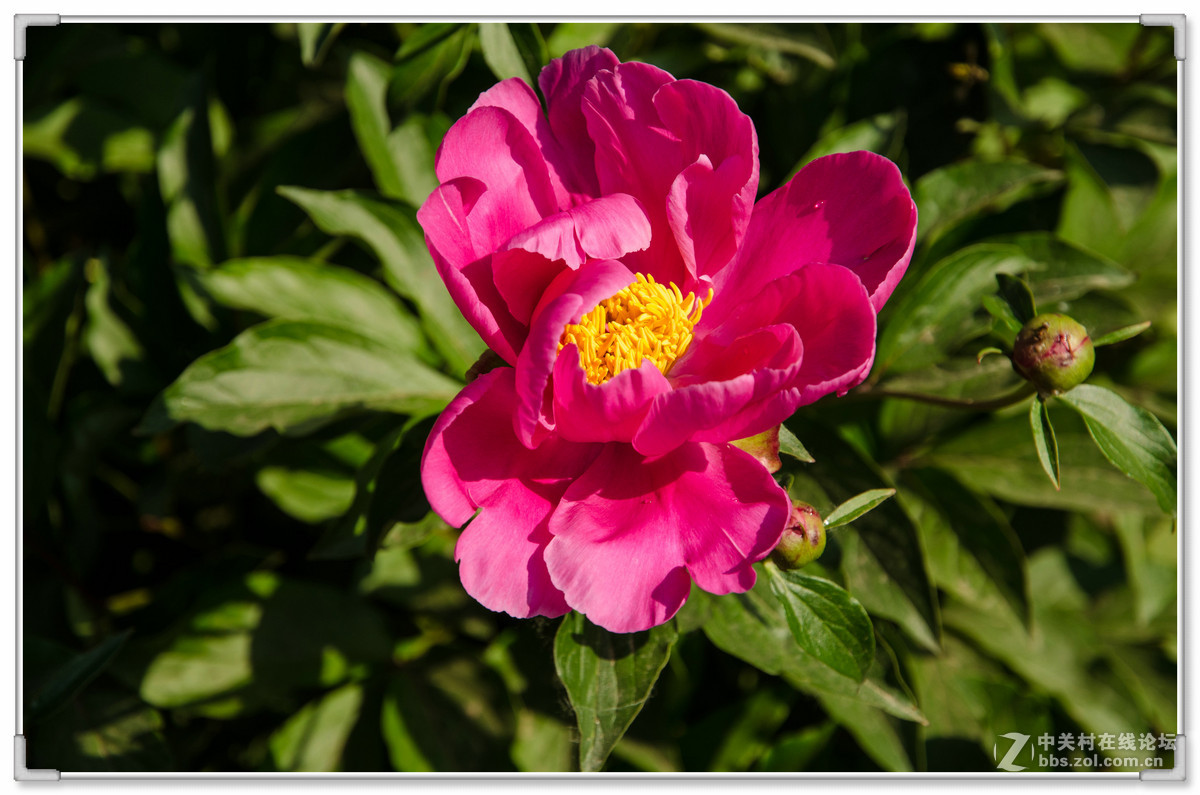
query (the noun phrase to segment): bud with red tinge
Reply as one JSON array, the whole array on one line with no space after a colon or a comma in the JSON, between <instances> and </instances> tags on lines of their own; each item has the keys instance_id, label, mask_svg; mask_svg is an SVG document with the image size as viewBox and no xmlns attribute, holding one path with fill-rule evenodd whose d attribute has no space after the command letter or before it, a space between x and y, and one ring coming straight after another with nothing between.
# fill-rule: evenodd
<instances>
[{"instance_id":1,"label":"bud with red tinge","mask_svg":"<svg viewBox=\"0 0 1200 795\"><path fill-rule=\"evenodd\" d=\"M794 500L789 521L779 543L772 554L772 558L779 567L785 569L796 569L811 563L822 555L826 545L826 530L820 514L810 505Z\"/></svg>"},{"instance_id":2,"label":"bud with red tinge","mask_svg":"<svg viewBox=\"0 0 1200 795\"><path fill-rule=\"evenodd\" d=\"M1013 348L1012 359L1014 369L1033 384L1044 395L1062 394L1083 382L1092 372L1095 357L1093 344L1085 328L1072 318L1060 314L1046 313L1033 318L1020 330Z\"/></svg>"}]
</instances>

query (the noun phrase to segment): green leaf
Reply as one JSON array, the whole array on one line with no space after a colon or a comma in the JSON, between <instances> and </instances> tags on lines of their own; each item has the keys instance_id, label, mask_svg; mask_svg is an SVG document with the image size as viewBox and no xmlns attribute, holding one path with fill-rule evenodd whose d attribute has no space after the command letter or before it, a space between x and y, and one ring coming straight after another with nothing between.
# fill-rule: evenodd
<instances>
[{"instance_id":1,"label":"green leaf","mask_svg":"<svg viewBox=\"0 0 1200 795\"><path fill-rule=\"evenodd\" d=\"M355 684L348 684L329 693L318 700L306 705L292 716L277 730L270 735L267 742L276 770L290 772L334 772L339 770L344 750L352 730L358 719L363 700L362 686Z\"/></svg>"},{"instance_id":2,"label":"green leaf","mask_svg":"<svg viewBox=\"0 0 1200 795\"><path fill-rule=\"evenodd\" d=\"M914 200L919 210L918 239L932 241L952 226L986 212L996 212L1032 195L1039 190L1062 180L1062 174L1035 164L1017 161L987 162L969 160L939 168L926 174L917 181L913 191Z\"/></svg>"},{"instance_id":3,"label":"green leaf","mask_svg":"<svg viewBox=\"0 0 1200 795\"><path fill-rule=\"evenodd\" d=\"M465 69L474 47L476 26L457 23L434 23L422 25L414 34L404 41L396 55L396 62L391 83L391 96L395 103L411 108L436 88L443 95L449 85Z\"/></svg>"},{"instance_id":4,"label":"green leaf","mask_svg":"<svg viewBox=\"0 0 1200 795\"><path fill-rule=\"evenodd\" d=\"M925 273L913 289L902 297L891 310L880 334L873 377L889 369L899 372L909 371L938 362L970 336L972 329L980 329L973 316L985 295L993 292L997 273L1016 274L1030 268L1033 264L1014 246L979 244L961 250L940 261Z\"/></svg>"},{"instance_id":5,"label":"green leaf","mask_svg":"<svg viewBox=\"0 0 1200 795\"><path fill-rule=\"evenodd\" d=\"M999 287L999 295L1011 309L1015 318L1022 326L1030 320L1037 314L1033 297L1028 284L1021 278L1004 273L998 273L996 277Z\"/></svg>"},{"instance_id":6,"label":"green leaf","mask_svg":"<svg viewBox=\"0 0 1200 795\"><path fill-rule=\"evenodd\" d=\"M112 283L109 266L106 260L92 259L86 263L85 270L91 283L84 298L88 317L83 330L83 340L91 355L109 383L116 386L124 382L128 365L141 361L144 355L144 349L126 323L114 310L111 304Z\"/></svg>"},{"instance_id":7,"label":"green leaf","mask_svg":"<svg viewBox=\"0 0 1200 795\"><path fill-rule=\"evenodd\" d=\"M572 739L572 729L560 721L529 709L523 709L518 713L516 730L511 749L511 758L520 772L570 772L574 763L574 751Z\"/></svg>"},{"instance_id":8,"label":"green leaf","mask_svg":"<svg viewBox=\"0 0 1200 795\"><path fill-rule=\"evenodd\" d=\"M557 58L572 50L592 45L603 47L607 45L614 35L624 24L620 22L561 22L555 25L549 36L547 43L549 57Z\"/></svg>"},{"instance_id":9,"label":"green leaf","mask_svg":"<svg viewBox=\"0 0 1200 795\"><path fill-rule=\"evenodd\" d=\"M905 111L899 110L892 113L886 113L860 120L825 134L808 150L784 181L788 180L803 167L817 158L832 154L859 151L869 151L884 155L890 155L902 139L906 125L907 115Z\"/></svg>"},{"instance_id":10,"label":"green leaf","mask_svg":"<svg viewBox=\"0 0 1200 795\"><path fill-rule=\"evenodd\" d=\"M150 173L155 166L154 132L93 97L77 96L50 109L27 112L22 129L22 149L24 156L49 161L68 178L85 181L93 179L102 173L126 172L135 173Z\"/></svg>"},{"instance_id":11,"label":"green leaf","mask_svg":"<svg viewBox=\"0 0 1200 795\"><path fill-rule=\"evenodd\" d=\"M772 565L766 565L772 590L783 606L793 637L797 644L815 659L841 674L860 681L864 680L874 659L875 647L874 631L866 611L859 602L838 585L827 580L794 572L785 572Z\"/></svg>"},{"instance_id":12,"label":"green leaf","mask_svg":"<svg viewBox=\"0 0 1200 795\"><path fill-rule=\"evenodd\" d=\"M375 280L349 269L297 257L277 256L229 260L201 275L204 286L217 301L228 307L252 311L269 318L312 322L353 331L402 352L428 353L420 327L406 311L400 301Z\"/></svg>"},{"instance_id":13,"label":"green leaf","mask_svg":"<svg viewBox=\"0 0 1200 795\"><path fill-rule=\"evenodd\" d=\"M1031 402L1030 411L1030 421L1036 450L1043 469L1057 490L1061 490L1059 454L1053 427L1050 418L1048 408L1043 400L1036 399Z\"/></svg>"},{"instance_id":14,"label":"green leaf","mask_svg":"<svg viewBox=\"0 0 1200 795\"><path fill-rule=\"evenodd\" d=\"M301 58L303 65L311 67L317 67L321 65L333 41L344 27L345 23L297 23L296 27L301 49Z\"/></svg>"},{"instance_id":15,"label":"green leaf","mask_svg":"<svg viewBox=\"0 0 1200 795\"><path fill-rule=\"evenodd\" d=\"M519 78L530 86L535 82L507 23L479 23L479 40L484 60L498 80L504 80L513 77Z\"/></svg>"},{"instance_id":16,"label":"green leaf","mask_svg":"<svg viewBox=\"0 0 1200 795\"><path fill-rule=\"evenodd\" d=\"M1055 489L1043 472L1034 446L1029 443L1029 421L1026 415L997 418L974 425L918 457L913 463L938 467L954 473L962 482L979 491L1014 504L1087 512L1100 511L1153 511L1155 504L1145 490L1097 455L1083 423L1069 412L1050 406L1060 458L1061 491Z\"/></svg>"},{"instance_id":17,"label":"green leaf","mask_svg":"<svg viewBox=\"0 0 1200 795\"><path fill-rule=\"evenodd\" d=\"M1099 337L1092 340L1093 347L1099 347L1114 344L1138 336L1151 327L1151 321L1144 321L1144 322L1120 328L1104 334Z\"/></svg>"},{"instance_id":18,"label":"green leaf","mask_svg":"<svg viewBox=\"0 0 1200 795\"><path fill-rule=\"evenodd\" d=\"M824 522L826 528L831 529L854 522L858 518L872 510L895 494L895 489L888 488L870 490L857 495L839 505L825 517Z\"/></svg>"},{"instance_id":19,"label":"green leaf","mask_svg":"<svg viewBox=\"0 0 1200 795\"><path fill-rule=\"evenodd\" d=\"M1018 247L1037 266L1024 274L1036 303L1044 305L1073 300L1093 291L1112 291L1124 289L1134 282L1134 274L1112 260L1081 248L1057 237L1052 232L1027 232L990 238L986 242Z\"/></svg>"},{"instance_id":20,"label":"green leaf","mask_svg":"<svg viewBox=\"0 0 1200 795\"><path fill-rule=\"evenodd\" d=\"M169 422L195 422L206 428L248 437L269 428L297 433L308 432L342 414L367 409L408 414L436 414L454 396L460 385L412 358L346 329L306 322L274 320L246 330L229 345L199 358L162 394L162 405ZM159 427L160 423L150 421L149 428Z\"/></svg>"},{"instance_id":21,"label":"green leaf","mask_svg":"<svg viewBox=\"0 0 1200 795\"><path fill-rule=\"evenodd\" d=\"M893 772L912 772L912 765L894 723L886 714L847 697L824 694L818 697L822 706L829 715L852 734L865 753L884 769Z\"/></svg>"},{"instance_id":22,"label":"green leaf","mask_svg":"<svg viewBox=\"0 0 1200 795\"><path fill-rule=\"evenodd\" d=\"M563 618L555 638L554 650L555 666L575 712L580 732L580 770L587 772L599 771L612 750L641 710L670 656L677 634L674 624L669 622L644 632L625 634L612 633L591 623L581 614L573 612Z\"/></svg>"},{"instance_id":23,"label":"green leaf","mask_svg":"<svg viewBox=\"0 0 1200 795\"><path fill-rule=\"evenodd\" d=\"M413 113L406 116L403 122L388 134L387 144L392 164L399 180L400 190L399 197L414 207L420 207L439 184L435 171L435 156L440 134L434 130L435 121L420 114Z\"/></svg>"},{"instance_id":24,"label":"green leaf","mask_svg":"<svg viewBox=\"0 0 1200 795\"><path fill-rule=\"evenodd\" d=\"M813 463L814 460L807 450L796 436L785 425L781 424L778 431L779 452L790 456L804 463Z\"/></svg>"},{"instance_id":25,"label":"green leaf","mask_svg":"<svg viewBox=\"0 0 1200 795\"><path fill-rule=\"evenodd\" d=\"M286 513L301 521L314 524L342 515L350 508L354 497L354 479L348 475L337 472L277 466L269 466L262 469L256 474L255 481L258 488Z\"/></svg>"},{"instance_id":26,"label":"green leaf","mask_svg":"<svg viewBox=\"0 0 1200 795\"><path fill-rule=\"evenodd\" d=\"M359 49L351 55L347 68L345 97L353 130L360 149L370 168L377 187L383 195L393 198L406 198L406 191L394 162L388 140L392 127L386 104L388 85L392 75L392 68L390 64Z\"/></svg>"},{"instance_id":27,"label":"green leaf","mask_svg":"<svg viewBox=\"0 0 1200 795\"><path fill-rule=\"evenodd\" d=\"M908 471L906 482L918 484L929 507L913 505L913 493L906 491L900 497L920 529L931 575L940 588L952 590L972 577L963 573L962 555L967 555L1022 621L1028 623L1031 612L1026 558L1019 539L1005 515L992 501L965 487L949 473L934 469L913 469Z\"/></svg>"},{"instance_id":28,"label":"green leaf","mask_svg":"<svg viewBox=\"0 0 1200 795\"><path fill-rule=\"evenodd\" d=\"M1084 383L1058 398L1082 416L1092 437L1107 459L1129 476L1145 485L1155 496L1161 509L1166 513L1175 515L1177 500L1176 482L1177 450L1174 440L1158 419L1144 409L1131 405L1113 391Z\"/></svg>"},{"instance_id":29,"label":"green leaf","mask_svg":"<svg viewBox=\"0 0 1200 795\"><path fill-rule=\"evenodd\" d=\"M759 565L759 580L755 587L746 593L712 597L694 588L689 601L702 600L711 604L711 612L703 627L704 633L717 647L771 675L781 676L795 688L814 695L842 695L910 721L924 722L921 712L908 698L885 683L873 673L863 683L819 663L797 644L790 630L785 612L778 599L767 593L772 589Z\"/></svg>"},{"instance_id":30,"label":"green leaf","mask_svg":"<svg viewBox=\"0 0 1200 795\"><path fill-rule=\"evenodd\" d=\"M31 722L39 722L78 696L83 689L112 663L132 633L127 631L110 637L95 647L74 657L52 673L30 701L25 716Z\"/></svg>"},{"instance_id":31,"label":"green leaf","mask_svg":"<svg viewBox=\"0 0 1200 795\"><path fill-rule=\"evenodd\" d=\"M294 187L279 187L278 193L302 207L322 230L331 235L349 235L365 243L376 255L384 266L384 273L390 285L417 305L430 338L456 373L464 373L484 349L482 342L455 305L439 276L411 211L355 191L326 192Z\"/></svg>"},{"instance_id":32,"label":"green leaf","mask_svg":"<svg viewBox=\"0 0 1200 795\"><path fill-rule=\"evenodd\" d=\"M922 644L936 648L940 627L937 604L927 573L917 530L911 519L895 500L886 500L873 510L858 517L853 526L853 535L862 541L865 556L874 562L862 561L872 572L872 580L878 587L866 592L848 581L851 591L871 613L893 618L905 617L907 630ZM808 422L801 426L792 421L819 463L805 467L803 472L813 477L835 503L843 502L861 493L891 487L875 463L826 427L815 422Z\"/></svg>"},{"instance_id":33,"label":"green leaf","mask_svg":"<svg viewBox=\"0 0 1200 795\"><path fill-rule=\"evenodd\" d=\"M186 90L187 104L164 133L157 155L157 167L159 186L164 204L167 208L167 227L172 255L176 263L197 268L206 268L225 258L226 245L216 190L216 171L207 103L200 82L194 81Z\"/></svg>"}]
</instances>

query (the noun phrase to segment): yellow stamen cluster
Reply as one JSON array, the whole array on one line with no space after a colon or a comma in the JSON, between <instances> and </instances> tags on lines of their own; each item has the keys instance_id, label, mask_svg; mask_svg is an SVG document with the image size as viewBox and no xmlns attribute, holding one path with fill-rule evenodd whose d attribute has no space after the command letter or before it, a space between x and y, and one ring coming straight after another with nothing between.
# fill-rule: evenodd
<instances>
[{"instance_id":1,"label":"yellow stamen cluster","mask_svg":"<svg viewBox=\"0 0 1200 795\"><path fill-rule=\"evenodd\" d=\"M663 285L655 282L653 277L638 273L635 282L604 301L583 316L578 323L566 325L558 349L572 343L578 348L581 365L590 384L602 384L626 369L636 369L648 358L665 375L676 360L685 353L693 338L692 331L701 318L703 308L713 299L711 287L706 298L699 301L692 292L685 297L674 283Z\"/></svg>"}]
</instances>

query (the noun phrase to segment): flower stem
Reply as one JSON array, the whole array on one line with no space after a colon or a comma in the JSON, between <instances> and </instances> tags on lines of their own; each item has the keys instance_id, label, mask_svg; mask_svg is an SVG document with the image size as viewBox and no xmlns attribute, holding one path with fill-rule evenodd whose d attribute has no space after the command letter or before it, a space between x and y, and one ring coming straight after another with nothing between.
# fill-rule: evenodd
<instances>
[{"instance_id":1,"label":"flower stem","mask_svg":"<svg viewBox=\"0 0 1200 795\"><path fill-rule=\"evenodd\" d=\"M1036 388L1032 384L1026 383L1009 393L992 399L960 398L953 398L914 392L876 388L853 393L866 398L874 397L878 399L889 398L909 400L947 408L953 408L980 411L992 411L1018 403L1036 393Z\"/></svg>"}]
</instances>

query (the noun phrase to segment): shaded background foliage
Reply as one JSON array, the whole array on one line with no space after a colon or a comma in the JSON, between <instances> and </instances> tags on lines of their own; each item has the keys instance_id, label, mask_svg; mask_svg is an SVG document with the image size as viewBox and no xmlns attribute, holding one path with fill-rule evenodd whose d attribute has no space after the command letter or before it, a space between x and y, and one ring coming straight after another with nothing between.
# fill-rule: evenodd
<instances>
[{"instance_id":1,"label":"shaded background foliage","mask_svg":"<svg viewBox=\"0 0 1200 795\"><path fill-rule=\"evenodd\" d=\"M24 88L24 710L30 765L68 770L564 770L604 766L609 770L989 770L998 733L1176 731L1176 534L1171 510L1099 455L1079 417L1051 406L1063 467L1058 492L1039 467L1025 404L994 410L947 408L901 395L959 401L1002 396L1020 383L1002 356L974 361L983 346L1012 343L996 293L996 273L1024 274L1042 310L1069 311L1095 334L1150 319L1148 333L1099 351L1093 379L1176 427L1176 69L1169 30L1122 24L616 24L76 25L29 29ZM789 425L817 462L786 461L791 493L825 511L862 490L896 487L898 496L831 534L825 557L802 572L841 583L866 610L873 625L841 674L806 656L787 628L804 604L775 598L793 586L765 574L750 595L716 598L697 592L672 624L633 638L610 637L579 619L517 621L481 608L462 592L452 557L455 532L430 513L417 480L420 452L432 420L483 347L449 303L426 254L413 211L436 184L431 159L442 134L497 77L534 76L547 59L588 43L726 88L756 123L762 152L761 195L818 154L867 148L893 158L914 190L922 221L912 268L881 317L878 362L863 389L801 410ZM598 706L591 688L616 701L618 718L580 734L575 721Z\"/></svg>"}]
</instances>

